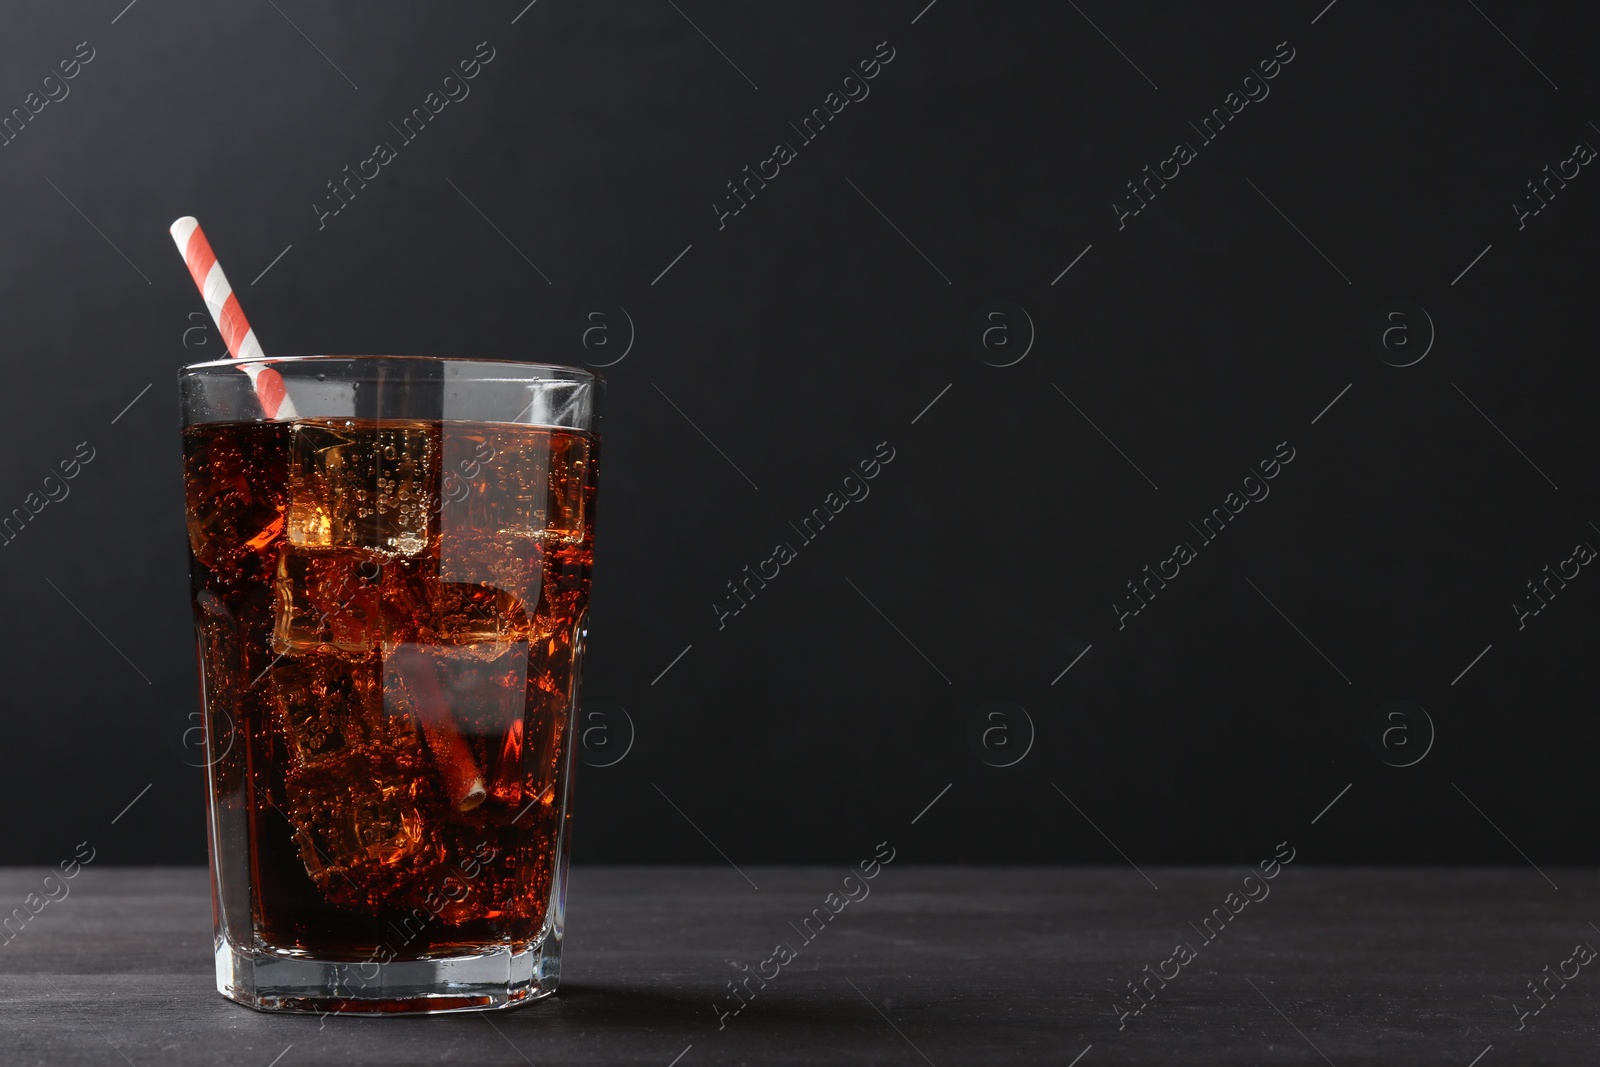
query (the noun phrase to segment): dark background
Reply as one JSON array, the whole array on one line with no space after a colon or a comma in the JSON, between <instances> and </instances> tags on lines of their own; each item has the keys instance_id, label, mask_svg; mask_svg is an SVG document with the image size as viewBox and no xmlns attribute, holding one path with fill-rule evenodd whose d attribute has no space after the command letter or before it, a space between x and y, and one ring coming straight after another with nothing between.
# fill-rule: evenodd
<instances>
[{"instance_id":1,"label":"dark background","mask_svg":"<svg viewBox=\"0 0 1600 1067\"><path fill-rule=\"evenodd\" d=\"M1596 860L1594 606L1600 583L1585 570L1521 630L1510 602L1596 530L1593 275L1600 181L1587 167L1520 231L1510 204L1596 130L1593 24L1568 5L1335 3L1105 4L625 2L357 3L8 3L0 27L0 114L10 111L85 39L96 56L0 155L0 284L7 407L0 513L18 506L85 439L95 460L0 553L5 616L0 862L55 863L87 837L108 863L203 862L203 789L190 733L198 700L186 597L175 370L223 352L166 231L180 214L200 217L269 352L395 352L607 362L608 392L588 697L597 711L577 783L578 862L851 862L888 836L916 862L1254 862L1338 797L1298 849L1312 863L1588 863ZM749 607L719 631L712 603L884 441L895 460ZM496 57L416 141L320 230L312 204L484 40ZM1295 460L1124 629L1111 606L1146 564L1154 565L1283 441ZM885 40L895 59L722 230L712 203ZM1286 40L1295 57L1210 145L1190 129ZM1185 139L1199 155L1121 230L1112 203ZM1387 350L1368 339L1373 314L1400 299L1409 307Z\"/></svg>"}]
</instances>

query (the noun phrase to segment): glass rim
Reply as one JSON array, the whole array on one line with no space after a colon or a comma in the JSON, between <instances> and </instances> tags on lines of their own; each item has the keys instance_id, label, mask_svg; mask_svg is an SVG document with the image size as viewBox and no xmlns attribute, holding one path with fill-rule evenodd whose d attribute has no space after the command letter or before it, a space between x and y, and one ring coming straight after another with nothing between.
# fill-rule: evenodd
<instances>
[{"instance_id":1,"label":"glass rim","mask_svg":"<svg viewBox=\"0 0 1600 1067\"><path fill-rule=\"evenodd\" d=\"M383 361L453 364L474 364L483 363L519 367L542 372L553 372L550 377L606 383L604 376L593 370L576 366L529 360L468 356L440 356L405 354L375 354L353 355L321 354L301 354L239 358L227 358L186 365L179 370L180 376L200 372L255 365L337 363L369 363Z\"/></svg>"}]
</instances>

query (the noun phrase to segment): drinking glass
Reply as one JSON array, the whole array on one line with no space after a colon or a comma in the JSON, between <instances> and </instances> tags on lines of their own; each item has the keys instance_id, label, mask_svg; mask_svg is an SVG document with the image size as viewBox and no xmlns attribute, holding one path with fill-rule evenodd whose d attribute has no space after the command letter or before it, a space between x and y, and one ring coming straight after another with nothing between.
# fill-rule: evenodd
<instances>
[{"instance_id":1,"label":"drinking glass","mask_svg":"<svg viewBox=\"0 0 1600 1067\"><path fill-rule=\"evenodd\" d=\"M396 356L306 356L204 363L180 372L191 589L201 679L217 990L259 1010L374 1014L503 1008L553 993L560 974L573 747L591 575L601 380L585 370L519 361Z\"/></svg>"}]
</instances>

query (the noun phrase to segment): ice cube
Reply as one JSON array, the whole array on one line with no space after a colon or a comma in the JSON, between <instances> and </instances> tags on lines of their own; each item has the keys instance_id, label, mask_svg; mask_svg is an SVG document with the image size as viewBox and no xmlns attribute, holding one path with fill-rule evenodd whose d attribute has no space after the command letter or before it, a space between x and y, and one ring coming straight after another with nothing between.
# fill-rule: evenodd
<instances>
[{"instance_id":1,"label":"ice cube","mask_svg":"<svg viewBox=\"0 0 1600 1067\"><path fill-rule=\"evenodd\" d=\"M379 642L379 600L383 557L368 552L304 549L290 544L281 549L274 589L275 613L273 644L276 654L291 654L329 648L357 656L375 650Z\"/></svg>"},{"instance_id":2,"label":"ice cube","mask_svg":"<svg viewBox=\"0 0 1600 1067\"><path fill-rule=\"evenodd\" d=\"M436 830L421 813L414 791L419 780L415 772L391 757L366 752L350 754L333 765L291 777L286 787L290 818L296 829L295 839L308 875L333 903L376 905L409 886L417 885L444 861L445 849Z\"/></svg>"},{"instance_id":3,"label":"ice cube","mask_svg":"<svg viewBox=\"0 0 1600 1067\"><path fill-rule=\"evenodd\" d=\"M457 646L489 646L472 650L478 654L487 653L490 658L498 658L509 645L523 638L527 628L527 620L519 599L507 591L489 586L443 581L432 585L434 634L441 643Z\"/></svg>"},{"instance_id":4,"label":"ice cube","mask_svg":"<svg viewBox=\"0 0 1600 1067\"><path fill-rule=\"evenodd\" d=\"M278 660L271 669L271 686L280 733L285 743L284 813L290 820L307 873L333 903L376 902L426 873L444 857L437 833L420 812L419 793L428 787L427 762L416 720L387 708L381 680L382 666L377 654L358 659L322 652Z\"/></svg>"},{"instance_id":5,"label":"ice cube","mask_svg":"<svg viewBox=\"0 0 1600 1067\"><path fill-rule=\"evenodd\" d=\"M447 544L452 537L482 533L561 540L581 538L586 518L584 489L589 459L588 439L568 432L516 426L462 426L446 423L441 438L440 528Z\"/></svg>"},{"instance_id":6,"label":"ice cube","mask_svg":"<svg viewBox=\"0 0 1600 1067\"><path fill-rule=\"evenodd\" d=\"M446 535L501 534L536 534L544 528L548 493L549 437L541 432L498 427L445 424L441 437L440 494L441 531Z\"/></svg>"},{"instance_id":7,"label":"ice cube","mask_svg":"<svg viewBox=\"0 0 1600 1067\"><path fill-rule=\"evenodd\" d=\"M384 567L380 601L382 645L386 657L405 645L442 645L479 659L496 659L516 643L527 639L528 617L517 594L489 583L470 583L439 580L439 568L427 560L395 560Z\"/></svg>"},{"instance_id":8,"label":"ice cube","mask_svg":"<svg viewBox=\"0 0 1600 1067\"><path fill-rule=\"evenodd\" d=\"M509 594L522 614L531 617L538 605L543 581L544 542L540 539L523 534L508 534L456 531L445 529L440 537L439 576L443 581L464 587L479 586ZM510 602L502 601L509 608Z\"/></svg>"},{"instance_id":9,"label":"ice cube","mask_svg":"<svg viewBox=\"0 0 1600 1067\"><path fill-rule=\"evenodd\" d=\"M359 422L355 420L303 420L293 424L290 443L288 533L290 543L301 547L357 548L393 556L416 556L428 545L435 505L437 429L423 422Z\"/></svg>"},{"instance_id":10,"label":"ice cube","mask_svg":"<svg viewBox=\"0 0 1600 1067\"><path fill-rule=\"evenodd\" d=\"M271 687L291 759L290 775L324 766L340 767L345 760L377 754L392 759L400 769L420 767L421 757L416 722L408 716L391 714L385 706L380 663L376 655L356 661L325 654L297 659L284 658L272 667Z\"/></svg>"}]
</instances>

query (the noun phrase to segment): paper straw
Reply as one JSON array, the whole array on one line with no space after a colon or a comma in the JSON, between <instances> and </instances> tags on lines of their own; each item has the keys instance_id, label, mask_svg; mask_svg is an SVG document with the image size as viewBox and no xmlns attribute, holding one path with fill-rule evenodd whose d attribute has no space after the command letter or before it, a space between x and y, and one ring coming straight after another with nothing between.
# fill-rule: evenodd
<instances>
[{"instance_id":1,"label":"paper straw","mask_svg":"<svg viewBox=\"0 0 1600 1067\"><path fill-rule=\"evenodd\" d=\"M239 359L260 359L264 353L218 260L197 220L190 215L174 221L169 231L232 357ZM270 419L293 418L296 413L281 376L272 367L257 363L247 363L243 371L251 380L266 416Z\"/></svg>"}]
</instances>

